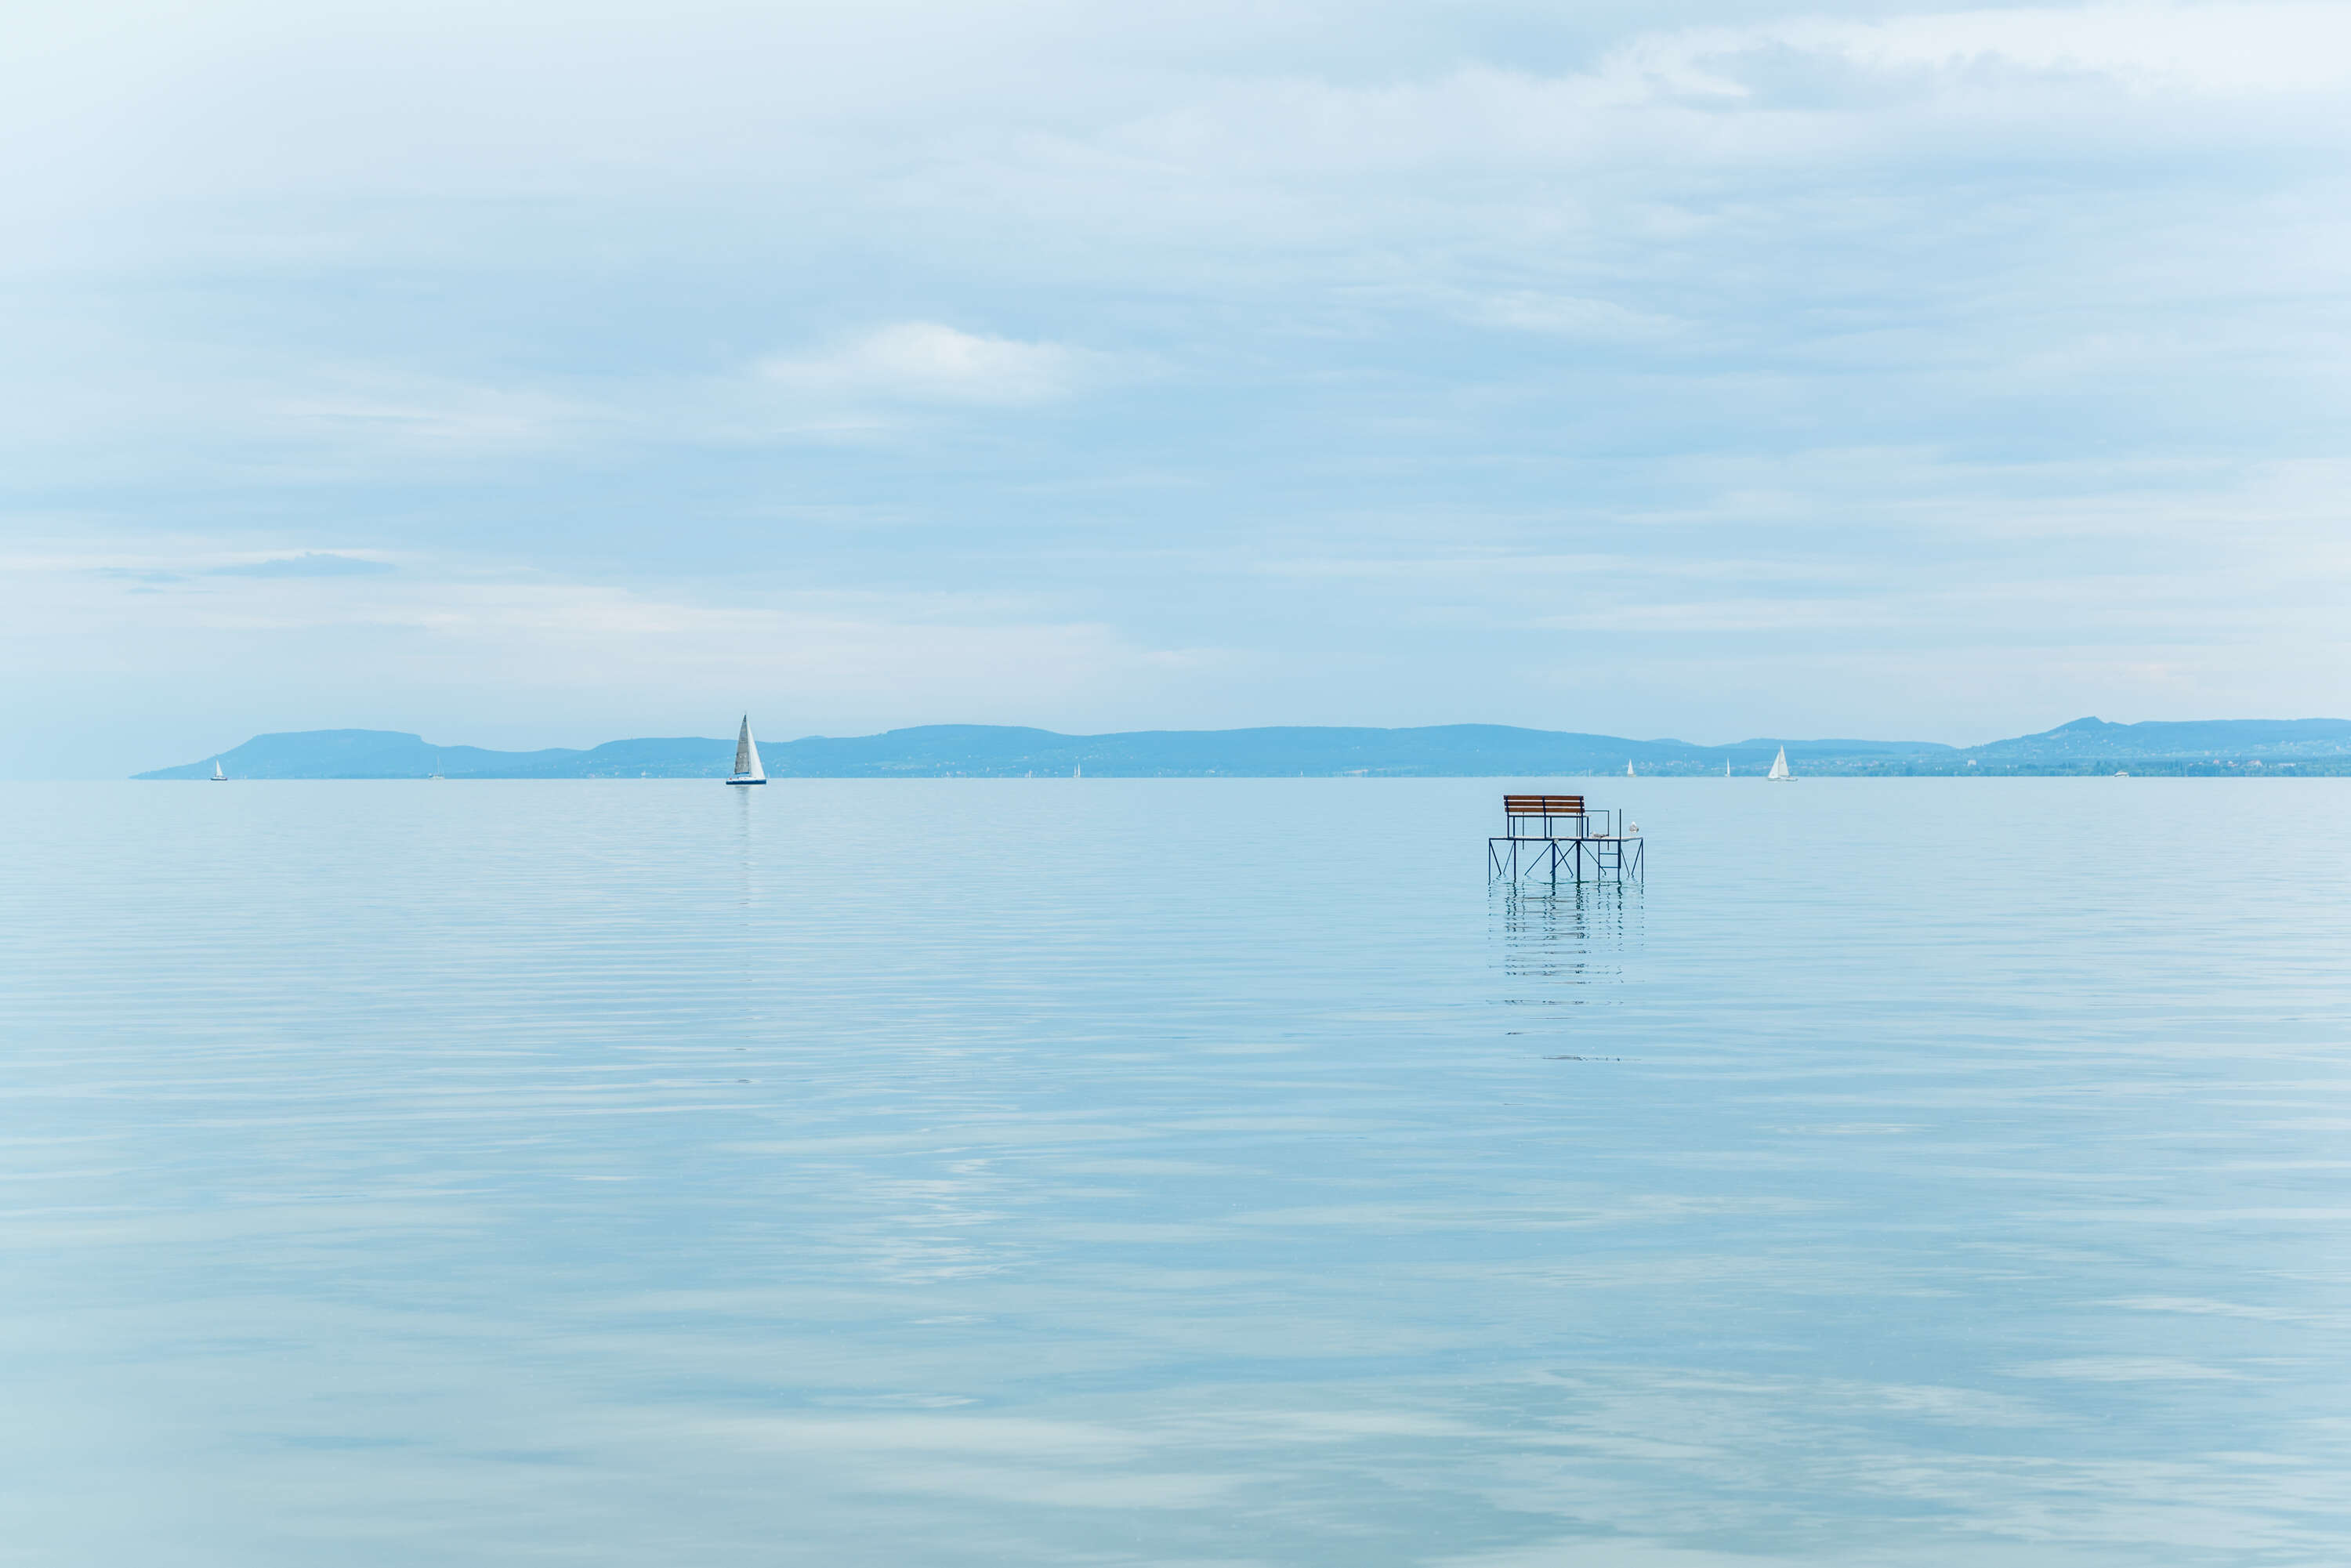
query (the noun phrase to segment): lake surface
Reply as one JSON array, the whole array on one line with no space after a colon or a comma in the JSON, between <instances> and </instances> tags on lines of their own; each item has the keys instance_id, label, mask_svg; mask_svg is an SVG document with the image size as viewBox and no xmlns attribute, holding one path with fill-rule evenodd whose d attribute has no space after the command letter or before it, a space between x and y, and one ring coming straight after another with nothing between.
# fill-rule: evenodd
<instances>
[{"instance_id":1,"label":"lake surface","mask_svg":"<svg viewBox=\"0 0 2351 1568\"><path fill-rule=\"evenodd\" d=\"M10 846L0 888L0 1564L2337 1564L2351 1550L2351 780L1590 780L1648 831L1646 886L1511 894L1484 875L1501 780L1087 781L315 783L0 787Z\"/></svg>"}]
</instances>

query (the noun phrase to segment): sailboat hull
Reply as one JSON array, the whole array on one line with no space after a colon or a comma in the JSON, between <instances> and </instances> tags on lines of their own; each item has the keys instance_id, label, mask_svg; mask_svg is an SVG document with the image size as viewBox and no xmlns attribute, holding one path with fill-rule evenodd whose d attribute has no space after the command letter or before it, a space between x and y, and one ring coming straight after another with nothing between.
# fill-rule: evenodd
<instances>
[{"instance_id":1,"label":"sailboat hull","mask_svg":"<svg viewBox=\"0 0 2351 1568\"><path fill-rule=\"evenodd\" d=\"M730 778L725 781L730 786L745 787L749 786L763 786L768 781L763 778Z\"/></svg>"}]
</instances>

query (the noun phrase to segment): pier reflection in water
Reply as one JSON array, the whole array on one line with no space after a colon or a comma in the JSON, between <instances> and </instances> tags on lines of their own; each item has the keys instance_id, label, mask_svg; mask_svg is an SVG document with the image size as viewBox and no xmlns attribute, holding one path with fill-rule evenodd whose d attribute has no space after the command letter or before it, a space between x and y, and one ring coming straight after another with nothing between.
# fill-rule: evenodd
<instances>
[{"instance_id":1,"label":"pier reflection in water","mask_svg":"<svg viewBox=\"0 0 2351 1568\"><path fill-rule=\"evenodd\" d=\"M1580 1006L1618 1001L1628 953L1638 946L1643 932L1643 889L1638 883L1613 882L1562 883L1554 887L1497 883L1490 892L1489 915L1495 935L1495 958L1504 980L1499 1000L1509 1007Z\"/></svg>"}]
</instances>

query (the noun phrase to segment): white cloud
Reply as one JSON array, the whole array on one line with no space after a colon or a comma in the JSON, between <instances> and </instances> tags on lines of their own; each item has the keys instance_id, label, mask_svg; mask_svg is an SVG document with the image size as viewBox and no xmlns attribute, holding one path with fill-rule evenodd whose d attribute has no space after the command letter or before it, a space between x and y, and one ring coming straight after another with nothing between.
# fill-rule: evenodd
<instances>
[{"instance_id":1,"label":"white cloud","mask_svg":"<svg viewBox=\"0 0 2351 1568\"><path fill-rule=\"evenodd\" d=\"M832 350L813 357L770 359L759 366L763 378L778 386L819 394L905 402L1014 406L1043 402L1067 395L1089 379L1100 357L1058 345L978 335L935 322L907 321L886 326Z\"/></svg>"},{"instance_id":2,"label":"white cloud","mask_svg":"<svg viewBox=\"0 0 2351 1568\"><path fill-rule=\"evenodd\" d=\"M1482 296L1471 296L1462 301L1462 314L1472 321L1506 329L1532 332L1576 340L1613 342L1658 342L1675 338L1687 330L1684 324L1668 316L1634 309L1610 300L1529 290L1508 290Z\"/></svg>"},{"instance_id":3,"label":"white cloud","mask_svg":"<svg viewBox=\"0 0 2351 1568\"><path fill-rule=\"evenodd\" d=\"M331 552L305 551L294 556L269 557L214 568L213 575L260 578L329 578L375 574L395 570L392 563L368 556Z\"/></svg>"},{"instance_id":4,"label":"white cloud","mask_svg":"<svg viewBox=\"0 0 2351 1568\"><path fill-rule=\"evenodd\" d=\"M1853 153L1893 155L1918 137L2029 121L2050 153L2113 138L2114 92L2168 105L2182 99L2237 99L2254 113L2251 126L2203 121L2202 137L2313 135L2311 125L2283 133L2271 116L2282 101L2315 99L2337 122L2314 133L2337 144L2351 134L2327 100L2351 83L2351 6L2302 4L2219 5L2135 4L2003 10L1938 10L1863 23L1802 16L1739 27L1658 27L1635 37L1583 68L1544 74L1491 63L1456 64L1367 84L1302 74L1235 78L1205 86L1183 100L1155 102L1099 133L1102 145L1152 171L1219 172L1244 181L1317 173L1570 167L1617 173L1660 165L1730 169Z\"/></svg>"},{"instance_id":5,"label":"white cloud","mask_svg":"<svg viewBox=\"0 0 2351 1568\"><path fill-rule=\"evenodd\" d=\"M2177 4L2151 3L1928 13L1865 25L1796 23L1757 29L1743 41L1746 49L1771 43L1817 47L1873 68L1968 72L1991 62L2023 70L2070 76L2102 75L2147 91L2235 96L2326 92L2351 84L2351 13L2339 4Z\"/></svg>"},{"instance_id":6,"label":"white cloud","mask_svg":"<svg viewBox=\"0 0 2351 1568\"><path fill-rule=\"evenodd\" d=\"M331 449L456 458L549 449L577 441L608 416L589 404L545 389L466 385L422 377L399 379L347 372L318 389L254 410L247 432Z\"/></svg>"}]
</instances>

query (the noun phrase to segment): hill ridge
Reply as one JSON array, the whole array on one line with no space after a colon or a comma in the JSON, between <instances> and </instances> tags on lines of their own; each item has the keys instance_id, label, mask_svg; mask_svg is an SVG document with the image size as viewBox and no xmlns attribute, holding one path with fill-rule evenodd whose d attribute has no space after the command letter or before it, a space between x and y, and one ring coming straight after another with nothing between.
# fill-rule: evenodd
<instances>
[{"instance_id":1,"label":"hill ridge","mask_svg":"<svg viewBox=\"0 0 2351 1568\"><path fill-rule=\"evenodd\" d=\"M2107 772L2240 773L2248 771L2351 772L2351 719L2152 721L2119 726L2089 716L2039 733L1961 748L1933 742L1757 737L1719 746L1478 723L1405 727L1275 726L1218 730L1142 730L1079 737L1024 726L918 725L852 738L811 736L760 747L771 778L1016 777L1083 772L1095 777L1519 777L1622 773L1627 763L1650 775L1687 776L1763 770L1782 746L1798 771L1820 775L1963 775ZM144 781L209 779L215 760L235 779L402 779L724 778L732 763L731 738L643 737L517 753L430 743L413 732L337 729L264 734L211 758L134 775Z\"/></svg>"}]
</instances>

